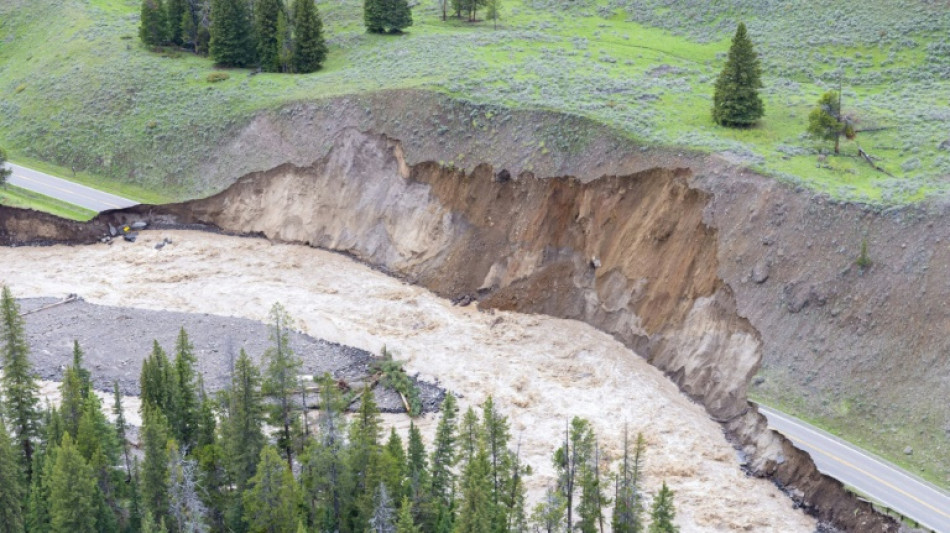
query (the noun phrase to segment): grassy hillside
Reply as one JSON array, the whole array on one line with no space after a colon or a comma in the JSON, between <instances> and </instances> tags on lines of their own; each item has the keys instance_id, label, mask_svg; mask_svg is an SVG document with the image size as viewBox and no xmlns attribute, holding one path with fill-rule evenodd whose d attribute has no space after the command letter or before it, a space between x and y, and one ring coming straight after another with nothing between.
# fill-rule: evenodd
<instances>
[{"instance_id":1,"label":"grassy hillside","mask_svg":"<svg viewBox=\"0 0 950 533\"><path fill-rule=\"evenodd\" d=\"M294 101L393 88L422 87L475 101L576 113L616 127L640 140L718 152L782 179L845 199L885 204L903 203L950 192L950 152L937 147L950 136L950 8L921 0L880 0L846 3L811 0L733 0L724 2L651 0L505 0L501 26L439 20L435 0L424 0L414 10L415 25L403 36L368 35L362 28L361 0L318 0L330 41L331 56L324 70L310 75L294 76L230 71L230 80L210 85L211 61L182 53L175 57L147 52L137 41L138 0L8 0L0 5L0 143L8 147L12 158L38 159L179 196L192 189L196 165L218 141L256 112ZM766 116L759 128L741 131L718 128L710 118L711 86L723 62L731 34L738 20L746 21L764 65ZM858 136L858 141L894 177L875 171L857 157L854 143L844 144L845 157L831 158L818 169L815 144L803 136L808 113L821 93L838 85L843 80L845 108L860 116L862 129L877 129Z\"/></svg>"}]
</instances>

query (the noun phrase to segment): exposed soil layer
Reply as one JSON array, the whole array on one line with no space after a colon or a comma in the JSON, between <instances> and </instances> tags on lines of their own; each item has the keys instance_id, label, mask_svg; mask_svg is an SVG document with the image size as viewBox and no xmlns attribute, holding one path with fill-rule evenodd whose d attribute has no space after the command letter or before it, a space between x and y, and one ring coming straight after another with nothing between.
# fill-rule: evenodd
<instances>
[{"instance_id":1,"label":"exposed soil layer","mask_svg":"<svg viewBox=\"0 0 950 533\"><path fill-rule=\"evenodd\" d=\"M171 358L180 327L185 327L193 346L198 368L210 392L226 387L233 362L243 348L258 365L264 351L270 346L268 325L239 317L96 305L82 300L41 310L58 301L50 298L20 299L21 310L25 315L26 331L33 363L42 380L61 381L64 368L72 362L73 341L79 341L96 389L109 392L116 381L124 395L138 395L142 361L151 353L153 341L157 341ZM335 378L350 384L368 383L372 372L370 365L375 356L364 350L319 339L294 331L290 336L290 346L302 360L301 374L315 376L329 373ZM382 411L396 413L406 411L397 392L384 387L376 387L376 397ZM443 391L434 385L418 381L424 412L436 411L444 396Z\"/></svg>"},{"instance_id":2,"label":"exposed soil layer","mask_svg":"<svg viewBox=\"0 0 950 533\"><path fill-rule=\"evenodd\" d=\"M736 261L716 227L734 231L736 206L724 207L716 202L740 199L721 194L715 169L730 170L711 160L698 178L691 162L584 182L570 177L539 179L527 172L515 175L483 165L467 173L432 163L407 164L400 142L346 128L334 140L332 151L311 166L282 165L272 170L245 176L224 192L204 200L160 207L142 206L127 211L106 213L88 225L87 242L103 234L106 222L120 224L143 218L155 224L205 224L232 232L254 234L346 252L451 298L479 296L482 306L540 313L582 320L608 332L649 359L726 426L752 472L775 479L805 507L816 511L821 519L851 531L890 531L897 526L846 492L838 482L819 474L808 456L765 427L764 420L747 401L747 384L761 365L764 328L749 322L735 291L746 286L731 278ZM6 232L7 240L29 241L31 234ZM24 217L7 211L0 220ZM741 209L756 206L746 197Z\"/></svg>"}]
</instances>

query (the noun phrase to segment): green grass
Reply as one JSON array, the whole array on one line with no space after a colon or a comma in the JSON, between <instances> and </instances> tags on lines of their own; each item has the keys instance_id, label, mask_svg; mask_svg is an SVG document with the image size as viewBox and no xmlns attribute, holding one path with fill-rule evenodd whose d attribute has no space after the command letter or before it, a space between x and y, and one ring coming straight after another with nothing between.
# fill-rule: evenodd
<instances>
[{"instance_id":1,"label":"green grass","mask_svg":"<svg viewBox=\"0 0 950 533\"><path fill-rule=\"evenodd\" d=\"M95 216L96 212L24 189L10 185L0 186L0 204L9 206L32 209L49 213L73 220L82 221L89 220Z\"/></svg>"},{"instance_id":2,"label":"green grass","mask_svg":"<svg viewBox=\"0 0 950 533\"><path fill-rule=\"evenodd\" d=\"M319 0L329 40L330 58L322 71L309 75L249 75L248 71L232 70L230 80L209 85L210 61L183 53L162 54L145 51L137 41L138 0L11 0L0 6L0 142L18 159L40 160L88 171L89 178L101 184L126 183L176 199L206 188L196 170L222 140L256 113L294 102L386 89L423 88L479 103L499 104L517 109L545 109L585 116L617 129L637 141L723 153L732 160L782 179L842 199L888 205L912 202L950 192L950 153L936 149L948 137L950 80L950 12L922 0L876 0L851 5L812 0L715 2L684 0L671 9L666 0L505 0L500 28L456 20L441 22L433 2L423 2L414 9L415 24L405 36L368 35L361 26L361 0ZM723 61L731 34L738 20L744 20L762 56L767 116L758 127L743 132L717 127L710 119L711 87ZM808 113L821 93L836 86L843 76L845 108L860 118L860 127L890 127L858 136L858 143L895 177L880 173L855 157L857 145L844 143L846 157L832 158L819 169L816 144L803 136Z\"/></svg>"}]
</instances>

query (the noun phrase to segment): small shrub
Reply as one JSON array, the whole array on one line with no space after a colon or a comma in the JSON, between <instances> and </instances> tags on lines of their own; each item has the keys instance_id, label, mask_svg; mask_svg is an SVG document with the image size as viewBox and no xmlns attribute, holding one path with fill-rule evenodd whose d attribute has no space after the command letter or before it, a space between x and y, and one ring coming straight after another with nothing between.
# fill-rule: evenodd
<instances>
[{"instance_id":1,"label":"small shrub","mask_svg":"<svg viewBox=\"0 0 950 533\"><path fill-rule=\"evenodd\" d=\"M863 271L872 265L872 260L868 257L867 243L867 239L862 240L861 250L860 254L856 261L856 263Z\"/></svg>"},{"instance_id":2,"label":"small shrub","mask_svg":"<svg viewBox=\"0 0 950 533\"><path fill-rule=\"evenodd\" d=\"M219 72L214 72L210 73L207 77L207 82L211 83L215 83L224 81L230 79L229 73L217 71Z\"/></svg>"},{"instance_id":3,"label":"small shrub","mask_svg":"<svg viewBox=\"0 0 950 533\"><path fill-rule=\"evenodd\" d=\"M26 86L25 84L21 84L15 88L15 94L19 94L23 92L26 88Z\"/></svg>"}]
</instances>

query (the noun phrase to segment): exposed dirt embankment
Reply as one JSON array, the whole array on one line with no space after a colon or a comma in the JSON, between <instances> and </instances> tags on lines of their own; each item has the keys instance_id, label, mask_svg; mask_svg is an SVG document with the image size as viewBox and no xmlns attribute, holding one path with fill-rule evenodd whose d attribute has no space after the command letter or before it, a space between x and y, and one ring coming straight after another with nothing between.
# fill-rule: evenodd
<instances>
[{"instance_id":1,"label":"exposed dirt embankment","mask_svg":"<svg viewBox=\"0 0 950 533\"><path fill-rule=\"evenodd\" d=\"M399 142L349 129L338 136L329 154L308 168L287 164L266 172L250 174L217 196L188 203L158 207L145 206L103 216L89 225L91 238L103 231L105 221L122 222L144 217L154 223L207 224L232 232L263 234L272 239L302 243L342 251L417 282L446 297L480 296L482 306L541 313L582 320L610 333L645 356L705 406L710 415L723 423L744 453L749 467L756 474L772 476L808 507L815 506L821 519L851 531L889 531L895 525L846 493L838 482L819 475L809 457L769 430L746 399L746 387L760 365L762 344L756 330L741 316L731 289L720 281L720 237L703 219L712 198L689 184L691 169L656 168L625 176L606 177L585 183L572 178L537 179L528 172L514 177L481 165L468 174L431 163L407 165ZM17 240L28 240L31 234L20 225Z\"/></svg>"}]
</instances>

